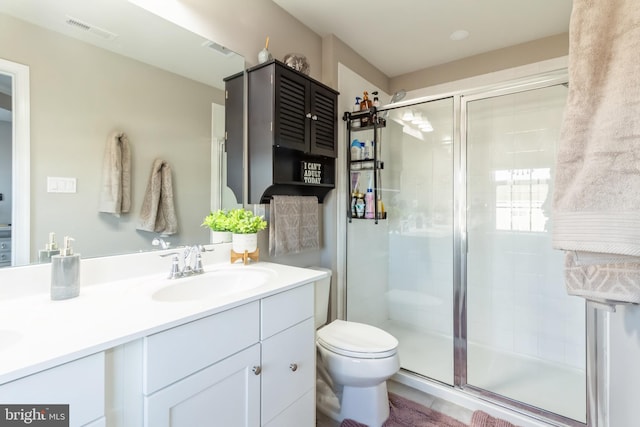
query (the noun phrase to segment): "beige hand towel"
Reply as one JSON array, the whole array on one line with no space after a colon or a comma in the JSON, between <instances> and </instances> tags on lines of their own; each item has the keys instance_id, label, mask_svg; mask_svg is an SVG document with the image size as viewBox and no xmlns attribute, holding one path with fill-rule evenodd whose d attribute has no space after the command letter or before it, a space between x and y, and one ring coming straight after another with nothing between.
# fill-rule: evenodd
<instances>
[{"instance_id":1,"label":"beige hand towel","mask_svg":"<svg viewBox=\"0 0 640 427\"><path fill-rule=\"evenodd\" d=\"M319 238L319 207L317 197L313 196L272 196L270 204L269 251L270 255L276 256L312 250L320 249Z\"/></svg>"},{"instance_id":2,"label":"beige hand towel","mask_svg":"<svg viewBox=\"0 0 640 427\"><path fill-rule=\"evenodd\" d=\"M118 216L122 213L128 213L130 209L131 157L128 136L122 132L113 132L107 140L106 146L104 154L102 176L102 184L99 203L99 212L111 213Z\"/></svg>"},{"instance_id":3,"label":"beige hand towel","mask_svg":"<svg viewBox=\"0 0 640 427\"><path fill-rule=\"evenodd\" d=\"M156 159L153 164L142 206L140 214L140 222L136 229L140 230L166 234L168 235L177 233L177 220L174 205L172 183L171 168L168 163L160 159Z\"/></svg>"},{"instance_id":4,"label":"beige hand towel","mask_svg":"<svg viewBox=\"0 0 640 427\"><path fill-rule=\"evenodd\" d=\"M574 0L570 26L569 69L569 89L557 158L554 203L553 247L566 251L565 283L569 293L591 299L605 298L626 302L640 300L640 139L640 63L637 53L640 49L640 8L635 0ZM590 261L583 262L587 255Z\"/></svg>"}]
</instances>

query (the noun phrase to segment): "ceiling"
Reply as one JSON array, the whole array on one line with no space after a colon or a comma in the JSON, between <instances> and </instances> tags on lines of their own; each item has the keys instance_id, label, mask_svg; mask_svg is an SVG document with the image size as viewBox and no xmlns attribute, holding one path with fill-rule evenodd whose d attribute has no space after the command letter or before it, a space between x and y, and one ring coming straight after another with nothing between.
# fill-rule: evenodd
<instances>
[{"instance_id":1,"label":"ceiling","mask_svg":"<svg viewBox=\"0 0 640 427\"><path fill-rule=\"evenodd\" d=\"M572 0L396 0L392 1L372 0L323 0L319 1L299 0L272 0L320 36L333 34L352 48L390 78L478 54L562 33L568 32ZM455 41L449 37L458 30L464 30L470 34L466 39Z\"/></svg>"}]
</instances>

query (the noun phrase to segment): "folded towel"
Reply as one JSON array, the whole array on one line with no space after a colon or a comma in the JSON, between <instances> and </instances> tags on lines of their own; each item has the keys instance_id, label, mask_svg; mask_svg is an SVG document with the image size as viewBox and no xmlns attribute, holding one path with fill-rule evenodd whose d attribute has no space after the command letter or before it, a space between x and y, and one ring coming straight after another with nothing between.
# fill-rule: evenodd
<instances>
[{"instance_id":1,"label":"folded towel","mask_svg":"<svg viewBox=\"0 0 640 427\"><path fill-rule=\"evenodd\" d=\"M269 251L270 255L275 256L319 249L319 210L317 196L272 196L270 204Z\"/></svg>"},{"instance_id":2,"label":"folded towel","mask_svg":"<svg viewBox=\"0 0 640 427\"><path fill-rule=\"evenodd\" d=\"M554 197L553 247L567 251L565 281L568 293L594 299L606 294L608 299L631 302L640 300L640 144L640 61L636 58L640 46L640 10L635 0L611 0L604 2L589 0L574 0L570 26L569 69L569 89L557 157ZM583 262L587 253L591 253L588 262Z\"/></svg>"},{"instance_id":3,"label":"folded towel","mask_svg":"<svg viewBox=\"0 0 640 427\"><path fill-rule=\"evenodd\" d=\"M118 216L122 213L128 213L130 209L130 189L131 157L129 143L127 135L122 132L113 132L107 140L103 161L102 180L102 184L99 203L99 212L111 213Z\"/></svg>"},{"instance_id":4,"label":"folded towel","mask_svg":"<svg viewBox=\"0 0 640 427\"><path fill-rule=\"evenodd\" d=\"M153 164L142 206L140 214L140 222L136 229L169 235L177 233L177 220L174 205L172 183L171 169L168 163L160 159L156 159Z\"/></svg>"}]
</instances>

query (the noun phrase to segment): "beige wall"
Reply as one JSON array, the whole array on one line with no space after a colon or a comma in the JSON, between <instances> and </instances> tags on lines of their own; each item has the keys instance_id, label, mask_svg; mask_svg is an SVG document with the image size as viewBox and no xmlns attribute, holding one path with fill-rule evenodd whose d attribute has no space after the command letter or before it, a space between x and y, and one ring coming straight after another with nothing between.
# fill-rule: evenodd
<instances>
[{"instance_id":1,"label":"beige wall","mask_svg":"<svg viewBox=\"0 0 640 427\"><path fill-rule=\"evenodd\" d=\"M187 243L208 242L208 232L199 226L210 208L210 174L211 102L225 103L222 91L195 82L0 14L0 57L30 66L31 138L31 258L43 247L49 232L56 232L60 241L65 234L76 238L76 250L84 257L151 249L152 234L135 230L153 160L157 157L168 161L172 168L175 202L179 224L177 239ZM101 181L103 155L108 135L116 129L128 134L132 149L132 212L119 218L98 212L98 197ZM45 186L48 176L77 178L77 194L48 193Z\"/></svg>"},{"instance_id":2,"label":"beige wall","mask_svg":"<svg viewBox=\"0 0 640 427\"><path fill-rule=\"evenodd\" d=\"M191 14L188 18L183 18L172 16L170 20L188 22L192 30L219 43L244 56L248 66L257 64L257 55L265 45L266 36L270 37L269 50L276 59L282 60L287 53L297 53L305 55L310 65L310 75L321 81L322 63L322 41L320 36L316 34L273 2L269 0L241 0L221 1L199 0L183 0L182 2Z\"/></svg>"},{"instance_id":3,"label":"beige wall","mask_svg":"<svg viewBox=\"0 0 640 427\"><path fill-rule=\"evenodd\" d=\"M534 63L567 55L569 42L568 33L565 33L477 55L395 77L390 80L390 94L400 89L411 90L423 88L457 80Z\"/></svg>"}]
</instances>

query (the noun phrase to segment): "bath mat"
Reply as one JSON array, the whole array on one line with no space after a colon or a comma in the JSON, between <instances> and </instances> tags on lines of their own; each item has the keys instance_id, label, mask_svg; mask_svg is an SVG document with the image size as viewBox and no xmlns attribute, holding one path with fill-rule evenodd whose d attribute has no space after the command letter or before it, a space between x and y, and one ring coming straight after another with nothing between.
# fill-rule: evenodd
<instances>
[{"instance_id":1,"label":"bath mat","mask_svg":"<svg viewBox=\"0 0 640 427\"><path fill-rule=\"evenodd\" d=\"M472 418L471 422L470 427L518 427L513 424L507 421L493 417L483 411L477 410L472 414Z\"/></svg>"},{"instance_id":2,"label":"bath mat","mask_svg":"<svg viewBox=\"0 0 640 427\"><path fill-rule=\"evenodd\" d=\"M421 405L392 393L389 393L390 411L390 415L387 421L383 425L383 427L467 427L467 425L451 417L434 410ZM344 419L339 427L367 427L366 425L350 419Z\"/></svg>"}]
</instances>

